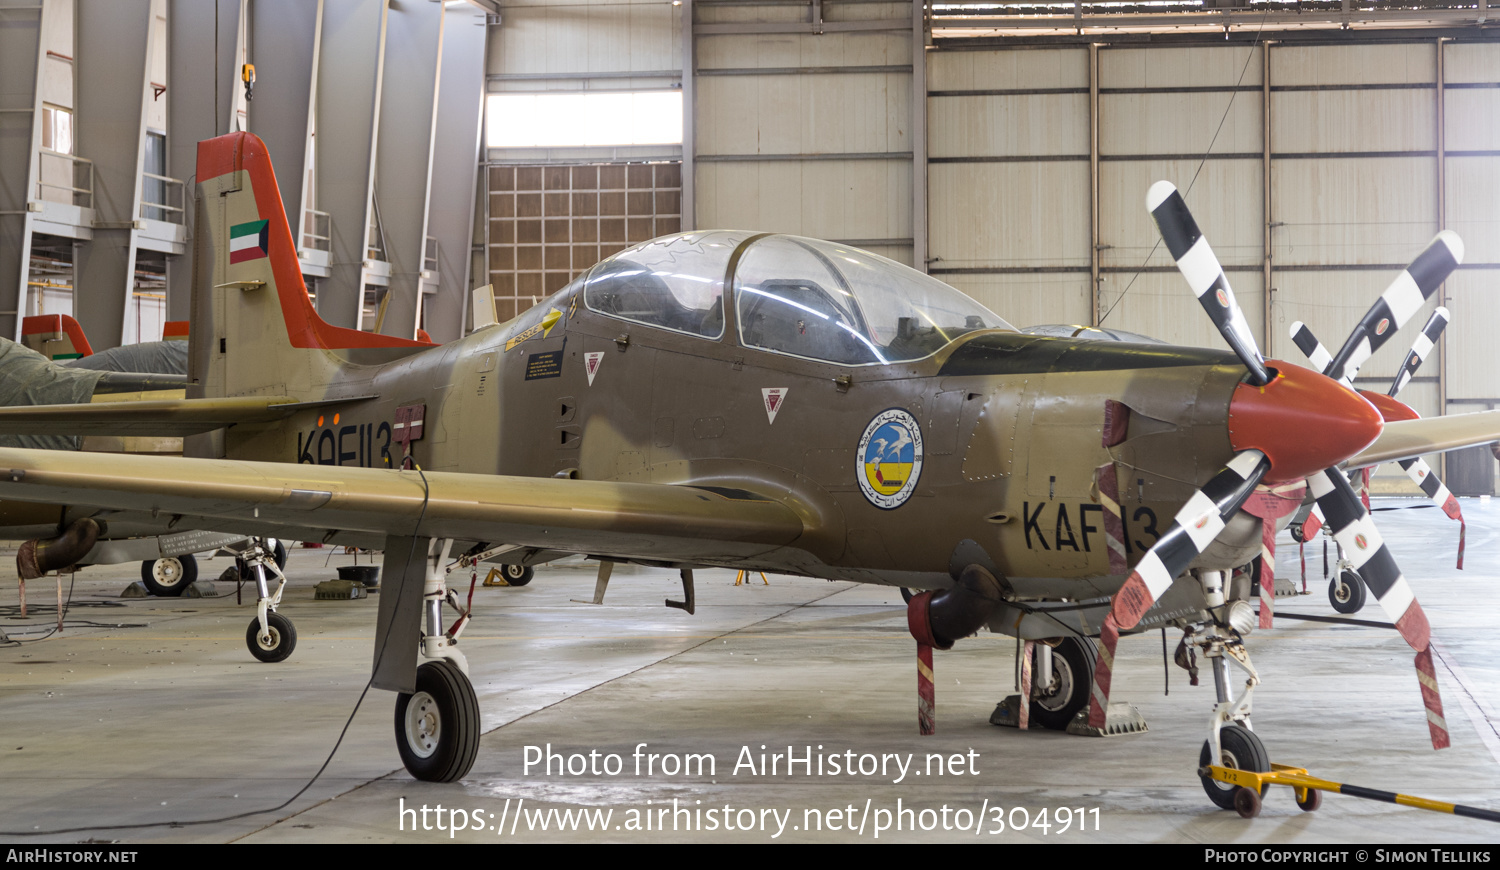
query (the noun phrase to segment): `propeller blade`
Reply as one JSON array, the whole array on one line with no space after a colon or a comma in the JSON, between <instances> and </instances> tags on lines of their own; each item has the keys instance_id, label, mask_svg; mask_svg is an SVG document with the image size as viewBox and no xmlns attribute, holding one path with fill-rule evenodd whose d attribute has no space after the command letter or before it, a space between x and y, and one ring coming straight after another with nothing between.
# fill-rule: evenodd
<instances>
[{"instance_id":1,"label":"propeller blade","mask_svg":"<svg viewBox=\"0 0 1500 870\"><path fill-rule=\"evenodd\" d=\"M1292 324L1290 329L1292 340L1310 362L1313 369L1323 374L1327 373L1328 367L1332 360L1332 356L1326 348L1303 322L1297 321Z\"/></svg>"},{"instance_id":2,"label":"propeller blade","mask_svg":"<svg viewBox=\"0 0 1500 870\"><path fill-rule=\"evenodd\" d=\"M1415 661L1434 749L1450 745L1439 691L1432 665L1430 625L1422 609L1379 533L1368 510L1363 507L1343 472L1332 467L1308 478L1309 485L1332 530L1333 536L1404 639L1418 654Z\"/></svg>"},{"instance_id":3,"label":"propeller blade","mask_svg":"<svg viewBox=\"0 0 1500 870\"><path fill-rule=\"evenodd\" d=\"M1450 313L1445 307L1439 306L1429 318L1405 359L1401 368L1388 392L1388 396L1395 397L1410 381L1434 346L1450 319Z\"/></svg>"},{"instance_id":4,"label":"propeller blade","mask_svg":"<svg viewBox=\"0 0 1500 870\"><path fill-rule=\"evenodd\" d=\"M1090 700L1089 725L1102 729L1106 724L1112 668L1120 631L1134 627L1160 596L1222 530L1226 522L1251 496L1271 465L1264 452L1252 449L1240 452L1201 489L1194 493L1175 517L1173 523L1143 557L1115 597L1111 611L1104 619Z\"/></svg>"},{"instance_id":5,"label":"propeller blade","mask_svg":"<svg viewBox=\"0 0 1500 870\"><path fill-rule=\"evenodd\" d=\"M1460 536L1458 545L1456 569L1462 570L1466 533L1466 522L1462 514L1460 505L1451 492L1424 460L1419 457L1411 460L1403 460L1398 463L1408 475L1419 487L1432 503L1436 505L1450 518L1460 523Z\"/></svg>"},{"instance_id":6,"label":"propeller blade","mask_svg":"<svg viewBox=\"0 0 1500 870\"><path fill-rule=\"evenodd\" d=\"M1238 454L1183 506L1168 529L1142 558L1129 578L1116 595L1111 612L1122 630L1134 627L1160 596L1221 531L1227 521L1249 497L1270 468L1270 462L1260 450L1247 450Z\"/></svg>"},{"instance_id":7,"label":"propeller blade","mask_svg":"<svg viewBox=\"0 0 1500 870\"><path fill-rule=\"evenodd\" d=\"M1350 386L1365 361L1402 327L1433 294L1450 273L1462 262L1464 255L1463 243L1453 230L1439 232L1433 240L1389 286L1364 316L1335 356L1326 374Z\"/></svg>"},{"instance_id":8,"label":"propeller blade","mask_svg":"<svg viewBox=\"0 0 1500 870\"><path fill-rule=\"evenodd\" d=\"M1147 206L1158 226L1162 239L1204 310L1251 373L1250 382L1257 387L1271 380L1262 356L1220 264L1197 225L1176 187L1167 181L1157 181L1148 191Z\"/></svg>"}]
</instances>

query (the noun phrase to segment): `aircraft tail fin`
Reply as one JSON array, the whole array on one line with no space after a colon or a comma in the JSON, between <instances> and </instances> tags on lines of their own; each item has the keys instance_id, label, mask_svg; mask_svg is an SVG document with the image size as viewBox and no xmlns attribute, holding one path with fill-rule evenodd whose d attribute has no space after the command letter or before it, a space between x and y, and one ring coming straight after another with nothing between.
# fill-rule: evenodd
<instances>
[{"instance_id":1,"label":"aircraft tail fin","mask_svg":"<svg viewBox=\"0 0 1500 870\"><path fill-rule=\"evenodd\" d=\"M359 331L327 324L316 312L304 284L293 235L282 202L268 150L262 140L249 132L239 132L199 142L197 169L197 207L192 324L190 332L190 397L273 395L301 396L338 378L334 370L346 363L381 362L433 346L429 343Z\"/></svg>"}]
</instances>

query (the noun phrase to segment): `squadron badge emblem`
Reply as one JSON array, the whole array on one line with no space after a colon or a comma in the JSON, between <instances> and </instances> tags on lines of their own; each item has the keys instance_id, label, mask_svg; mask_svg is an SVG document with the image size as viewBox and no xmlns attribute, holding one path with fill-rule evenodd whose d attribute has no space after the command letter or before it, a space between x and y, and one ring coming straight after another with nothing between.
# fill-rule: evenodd
<instances>
[{"instance_id":1,"label":"squadron badge emblem","mask_svg":"<svg viewBox=\"0 0 1500 870\"><path fill-rule=\"evenodd\" d=\"M912 494L920 475L923 461L922 435L916 419L902 408L891 408L877 415L866 427L858 444L856 473L862 493L873 504L882 509L894 509L905 503Z\"/></svg>"}]
</instances>

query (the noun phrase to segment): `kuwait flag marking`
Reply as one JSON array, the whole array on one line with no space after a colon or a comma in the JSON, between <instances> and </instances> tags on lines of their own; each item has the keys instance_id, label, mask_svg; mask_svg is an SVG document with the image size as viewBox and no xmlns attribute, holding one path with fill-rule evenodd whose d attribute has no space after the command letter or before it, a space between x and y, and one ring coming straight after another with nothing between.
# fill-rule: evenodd
<instances>
[{"instance_id":1,"label":"kuwait flag marking","mask_svg":"<svg viewBox=\"0 0 1500 870\"><path fill-rule=\"evenodd\" d=\"M230 229L230 263L234 264L266 257L268 250L268 220L259 220L233 225Z\"/></svg>"}]
</instances>

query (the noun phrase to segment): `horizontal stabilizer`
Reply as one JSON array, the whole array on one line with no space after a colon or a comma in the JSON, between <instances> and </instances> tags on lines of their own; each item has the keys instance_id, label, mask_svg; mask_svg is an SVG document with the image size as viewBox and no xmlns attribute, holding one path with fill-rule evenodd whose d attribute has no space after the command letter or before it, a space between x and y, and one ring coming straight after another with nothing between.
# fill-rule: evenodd
<instances>
[{"instance_id":1,"label":"horizontal stabilizer","mask_svg":"<svg viewBox=\"0 0 1500 870\"><path fill-rule=\"evenodd\" d=\"M253 396L246 397L175 399L0 407L0 434L182 436L207 432L235 424L271 422L285 418L306 406L287 396Z\"/></svg>"}]
</instances>

